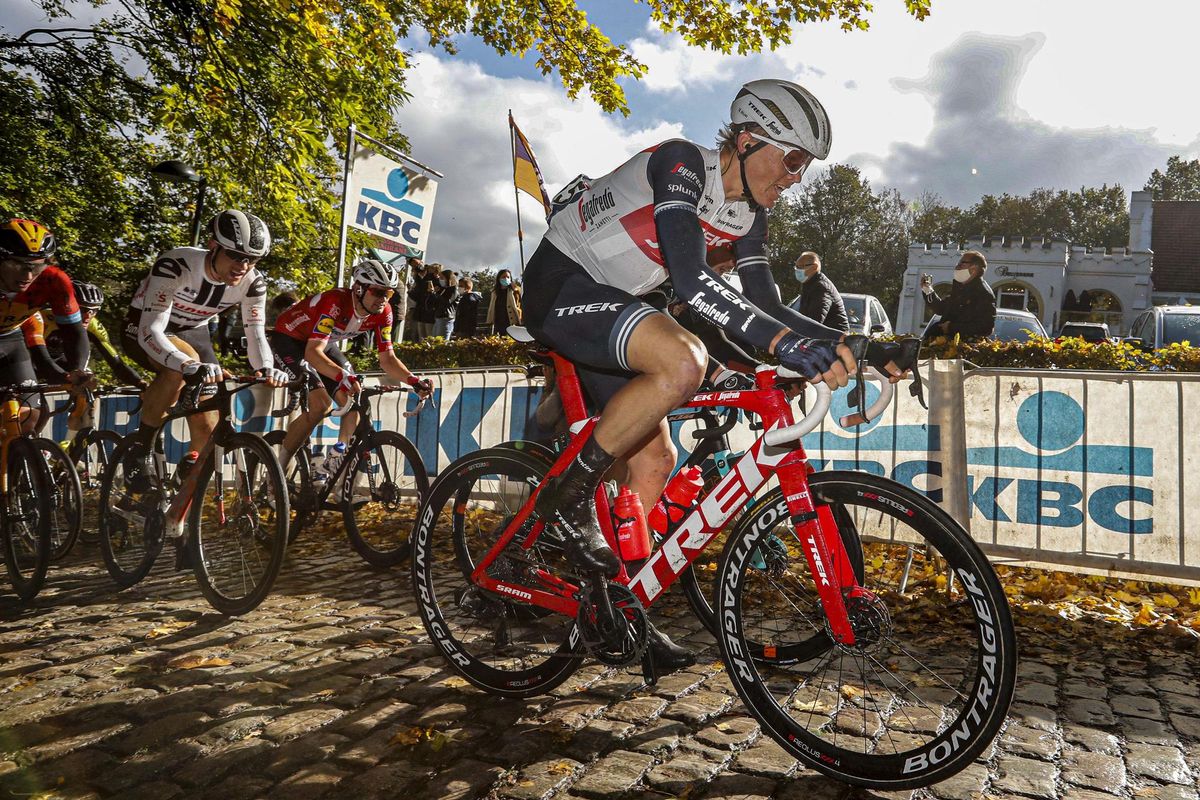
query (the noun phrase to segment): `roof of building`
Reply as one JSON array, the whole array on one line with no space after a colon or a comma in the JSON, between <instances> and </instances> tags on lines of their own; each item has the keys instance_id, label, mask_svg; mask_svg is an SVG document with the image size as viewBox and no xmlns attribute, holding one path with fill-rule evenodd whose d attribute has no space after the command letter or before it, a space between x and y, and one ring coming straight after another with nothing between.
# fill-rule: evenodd
<instances>
[{"instance_id":1,"label":"roof of building","mask_svg":"<svg viewBox=\"0 0 1200 800\"><path fill-rule=\"evenodd\" d=\"M1155 291L1186 292L1200 292L1200 201L1155 201L1153 206L1151 248L1154 253L1152 279Z\"/></svg>"}]
</instances>

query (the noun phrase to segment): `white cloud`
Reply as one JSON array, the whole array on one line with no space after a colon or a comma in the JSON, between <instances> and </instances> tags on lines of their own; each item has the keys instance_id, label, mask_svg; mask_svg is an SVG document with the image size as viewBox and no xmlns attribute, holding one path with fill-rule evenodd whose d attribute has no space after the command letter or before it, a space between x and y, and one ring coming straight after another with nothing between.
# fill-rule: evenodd
<instances>
[{"instance_id":1,"label":"white cloud","mask_svg":"<svg viewBox=\"0 0 1200 800\"><path fill-rule=\"evenodd\" d=\"M498 78L484 73L476 64L422 54L407 81L412 97L397 117L410 142L413 157L446 175L439 185L428 256L452 268L513 267L518 264L511 156L507 119L509 109L533 148L551 195L579 173L602 175L645 146L682 134L681 125L642 118L642 128L610 117L589 99L569 101L556 83L515 78ZM545 229L537 202L522 195L522 219L525 232L525 253L528 258Z\"/></svg>"},{"instance_id":2,"label":"white cloud","mask_svg":"<svg viewBox=\"0 0 1200 800\"><path fill-rule=\"evenodd\" d=\"M726 55L695 47L688 47L679 36L674 34L663 34L656 24L648 23L647 36L634 39L628 45L634 57L648 68L647 74L640 80L640 85L651 92L686 92L689 88L705 82L729 80L737 61Z\"/></svg>"}]
</instances>

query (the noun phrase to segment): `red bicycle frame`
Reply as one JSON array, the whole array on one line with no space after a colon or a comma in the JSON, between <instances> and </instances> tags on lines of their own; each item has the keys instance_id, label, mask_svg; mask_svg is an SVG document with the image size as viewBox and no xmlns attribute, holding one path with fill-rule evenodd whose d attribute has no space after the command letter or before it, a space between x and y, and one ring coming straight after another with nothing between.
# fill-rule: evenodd
<instances>
[{"instance_id":1,"label":"red bicycle frame","mask_svg":"<svg viewBox=\"0 0 1200 800\"><path fill-rule=\"evenodd\" d=\"M701 500L632 577L623 564L615 581L628 586L645 608L653 604L699 556L730 519L740 512L773 474L778 476L795 534L805 554L833 639L848 646L855 642L843 598L866 591L860 587L829 506L816 507L808 489L808 459L798 438L781 447L766 444L766 432L794 424L793 413L782 389L776 388L777 376L775 369L759 368L754 390L708 392L695 395L686 407L735 407L759 416L763 424L763 433L718 484L701 496ZM578 613L579 587L539 568L535 573L543 588L503 581L488 575L488 568L513 540L529 518L541 488L539 484L471 574L472 581L482 588L572 617ZM546 475L559 475L579 452L599 418L588 418L574 365L551 352L564 409L574 436ZM594 495L597 518L609 546L619 554L607 493L602 484ZM538 519L519 546L527 550L535 544L546 524Z\"/></svg>"}]
</instances>

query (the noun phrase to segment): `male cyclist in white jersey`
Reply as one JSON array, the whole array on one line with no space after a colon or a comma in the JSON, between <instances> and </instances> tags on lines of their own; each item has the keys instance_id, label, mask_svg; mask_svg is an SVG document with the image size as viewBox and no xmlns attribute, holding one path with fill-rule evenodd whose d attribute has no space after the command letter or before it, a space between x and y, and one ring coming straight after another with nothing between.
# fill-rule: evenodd
<instances>
[{"instance_id":1,"label":"male cyclist in white jersey","mask_svg":"<svg viewBox=\"0 0 1200 800\"><path fill-rule=\"evenodd\" d=\"M146 476L149 447L170 406L177 402L185 384L218 384L225 374L216 357L208 330L209 319L231 306L239 303L251 367L273 387L287 382L287 374L273 367L273 357L265 335L265 281L254 266L270 251L271 237L265 223L255 215L228 209L217 214L207 226L210 238L207 247L180 247L161 254L136 292L122 334L122 347L134 361L156 375L143 395L139 426L136 435L145 447L126 464L127 478L134 486ZM212 433L216 413L190 415L188 419L192 449L200 449Z\"/></svg>"},{"instance_id":2,"label":"male cyclist in white jersey","mask_svg":"<svg viewBox=\"0 0 1200 800\"><path fill-rule=\"evenodd\" d=\"M722 132L716 151L682 140L671 140L641 152L609 174L595 180L580 175L555 197L548 231L525 270L524 322L534 337L574 361L593 401L603 409L593 433L576 459L540 493L536 509L564 538L566 556L579 568L613 577L621 566L598 527L592 498L601 478L619 456L628 462L628 483L650 505L659 496L676 461L665 415L689 399L705 376L705 349L696 337L637 297L670 278L675 291L700 317L720 327L735 341L773 354L781 364L833 387L844 386L857 366L848 348L838 343L842 335L795 313L782 304L765 255L766 212L786 189L799 182L810 161L827 157L831 142L829 119L820 102L802 87L783 80L758 80L745 85L731 104L731 123ZM706 264L706 250L732 245L745 294L737 292ZM649 642L657 665L668 672L693 662L691 655L652 628Z\"/></svg>"}]
</instances>

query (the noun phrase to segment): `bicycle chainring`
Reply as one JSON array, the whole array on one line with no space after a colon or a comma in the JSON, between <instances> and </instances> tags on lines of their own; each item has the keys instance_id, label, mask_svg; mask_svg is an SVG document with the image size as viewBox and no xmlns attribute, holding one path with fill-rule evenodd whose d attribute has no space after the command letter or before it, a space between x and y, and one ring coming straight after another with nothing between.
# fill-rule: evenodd
<instances>
[{"instance_id":1,"label":"bicycle chainring","mask_svg":"<svg viewBox=\"0 0 1200 800\"><path fill-rule=\"evenodd\" d=\"M611 630L603 630L603 617L592 598L600 593L586 588L579 606L576 623L581 645L589 655L602 663L612 666L624 666L641 661L645 653L648 641L648 622L645 610L637 597L626 587L619 584L609 583L606 590L615 613L612 618L616 626Z\"/></svg>"}]
</instances>

